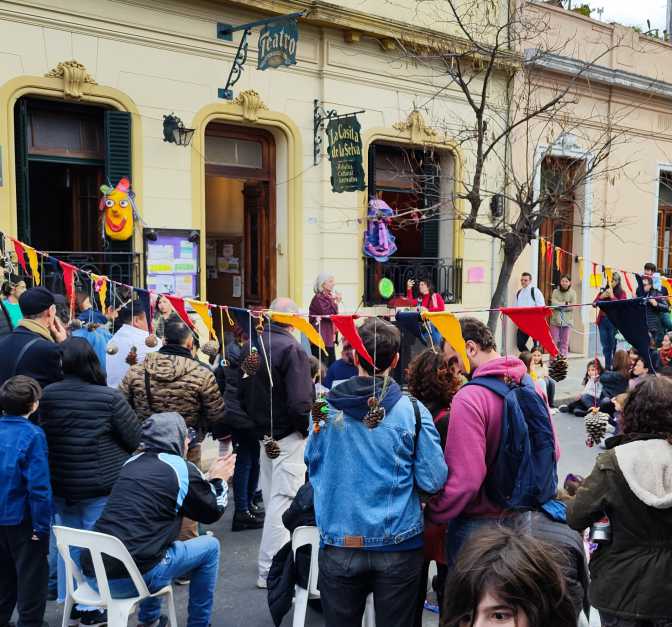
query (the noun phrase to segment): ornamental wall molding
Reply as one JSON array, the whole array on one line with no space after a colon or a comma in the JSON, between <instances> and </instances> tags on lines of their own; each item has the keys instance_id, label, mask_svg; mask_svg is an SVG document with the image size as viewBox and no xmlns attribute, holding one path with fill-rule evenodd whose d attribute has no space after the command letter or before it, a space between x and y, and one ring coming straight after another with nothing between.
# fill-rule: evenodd
<instances>
[{"instance_id":1,"label":"ornamental wall molding","mask_svg":"<svg viewBox=\"0 0 672 627\"><path fill-rule=\"evenodd\" d=\"M262 100L259 94L254 90L244 90L234 99L234 103L241 106L243 111L242 110L243 119L250 122L256 122L259 116L258 113L261 110L268 110L267 105Z\"/></svg>"},{"instance_id":2,"label":"ornamental wall molding","mask_svg":"<svg viewBox=\"0 0 672 627\"><path fill-rule=\"evenodd\" d=\"M96 85L97 83L87 71L85 66L77 61L73 59L72 60L61 62L54 68L44 75L45 77L52 78L61 78L64 82L64 96L68 98L81 99L84 94L84 84L91 84Z\"/></svg>"},{"instance_id":3,"label":"ornamental wall molding","mask_svg":"<svg viewBox=\"0 0 672 627\"><path fill-rule=\"evenodd\" d=\"M393 128L410 136L411 142L419 144L431 142L436 142L438 137L438 133L426 123L425 119L422 113L416 109L411 112L405 121L394 123Z\"/></svg>"}]
</instances>

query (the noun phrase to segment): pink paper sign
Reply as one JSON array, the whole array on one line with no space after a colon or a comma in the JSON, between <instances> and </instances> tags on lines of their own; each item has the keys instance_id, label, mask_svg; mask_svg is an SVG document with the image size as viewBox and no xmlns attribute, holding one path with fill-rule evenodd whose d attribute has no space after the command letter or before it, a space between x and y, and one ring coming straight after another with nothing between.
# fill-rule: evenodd
<instances>
[{"instance_id":1,"label":"pink paper sign","mask_svg":"<svg viewBox=\"0 0 672 627\"><path fill-rule=\"evenodd\" d=\"M485 283L485 271L484 267L480 266L475 266L468 269L467 274L467 283Z\"/></svg>"}]
</instances>

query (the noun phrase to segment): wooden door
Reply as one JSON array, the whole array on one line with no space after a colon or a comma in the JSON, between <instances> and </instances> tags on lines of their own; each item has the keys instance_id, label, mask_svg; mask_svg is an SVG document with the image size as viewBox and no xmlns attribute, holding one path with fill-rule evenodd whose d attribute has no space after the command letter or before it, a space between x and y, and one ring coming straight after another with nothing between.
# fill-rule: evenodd
<instances>
[{"instance_id":1,"label":"wooden door","mask_svg":"<svg viewBox=\"0 0 672 627\"><path fill-rule=\"evenodd\" d=\"M247 307L268 307L276 294L276 258L275 225L274 212L271 211L269 199L268 183L263 181L252 181L246 183L243 190L244 200L244 284L245 302Z\"/></svg>"},{"instance_id":2,"label":"wooden door","mask_svg":"<svg viewBox=\"0 0 672 627\"><path fill-rule=\"evenodd\" d=\"M672 269L672 205L665 205L659 204L657 234L657 264L659 271L667 276L670 269Z\"/></svg>"},{"instance_id":3,"label":"wooden door","mask_svg":"<svg viewBox=\"0 0 672 627\"><path fill-rule=\"evenodd\" d=\"M572 219L574 212L574 202L566 202L561 206L559 212L562 217L554 219L547 219L542 223L539 234L553 245L571 253L573 249L573 232ZM539 261L538 286L548 303L553 289L559 285L561 273L556 264L555 249L549 261L547 256L543 254L542 246L539 246ZM571 275L571 264L567 262L568 257L563 255L563 260L566 267L562 266L563 272Z\"/></svg>"}]
</instances>

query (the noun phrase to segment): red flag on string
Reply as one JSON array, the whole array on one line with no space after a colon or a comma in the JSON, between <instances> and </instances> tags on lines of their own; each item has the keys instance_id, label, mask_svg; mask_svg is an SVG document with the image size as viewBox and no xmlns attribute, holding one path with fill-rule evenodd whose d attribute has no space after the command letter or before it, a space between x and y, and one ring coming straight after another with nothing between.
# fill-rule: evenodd
<instances>
[{"instance_id":1,"label":"red flag on string","mask_svg":"<svg viewBox=\"0 0 672 627\"><path fill-rule=\"evenodd\" d=\"M375 367L373 360L365 347L356 327L354 321L354 316L350 315L331 315L330 318L336 328L359 354L363 358L370 364Z\"/></svg>"},{"instance_id":2,"label":"red flag on string","mask_svg":"<svg viewBox=\"0 0 672 627\"><path fill-rule=\"evenodd\" d=\"M634 291L629 277L627 272L623 270L621 270L621 274L622 274L625 280L628 289L631 294L634 295L636 291Z\"/></svg>"},{"instance_id":3,"label":"red flag on string","mask_svg":"<svg viewBox=\"0 0 672 627\"><path fill-rule=\"evenodd\" d=\"M75 292L74 288L75 272L75 267L70 264L59 260L58 262L63 274L64 285L68 299L69 307L71 314L74 308L74 304Z\"/></svg>"},{"instance_id":4,"label":"red flag on string","mask_svg":"<svg viewBox=\"0 0 672 627\"><path fill-rule=\"evenodd\" d=\"M547 243L546 254L546 263L551 264L553 260L553 255L554 247L552 243L553 242L548 241Z\"/></svg>"},{"instance_id":5,"label":"red flag on string","mask_svg":"<svg viewBox=\"0 0 672 627\"><path fill-rule=\"evenodd\" d=\"M193 329L193 324L189 317L185 308L184 302L182 298L173 295L165 294L164 296L169 300L176 312L179 316L189 327Z\"/></svg>"},{"instance_id":6,"label":"red flag on string","mask_svg":"<svg viewBox=\"0 0 672 627\"><path fill-rule=\"evenodd\" d=\"M25 274L27 271L25 259L25 250L22 244L17 240L12 240L13 242L15 252L17 256L19 262Z\"/></svg>"},{"instance_id":7,"label":"red flag on string","mask_svg":"<svg viewBox=\"0 0 672 627\"><path fill-rule=\"evenodd\" d=\"M550 332L549 320L552 314L552 308L545 306L543 307L515 307L501 308L500 311L508 316L517 327L536 341L553 357L557 356L559 351L552 338Z\"/></svg>"}]
</instances>

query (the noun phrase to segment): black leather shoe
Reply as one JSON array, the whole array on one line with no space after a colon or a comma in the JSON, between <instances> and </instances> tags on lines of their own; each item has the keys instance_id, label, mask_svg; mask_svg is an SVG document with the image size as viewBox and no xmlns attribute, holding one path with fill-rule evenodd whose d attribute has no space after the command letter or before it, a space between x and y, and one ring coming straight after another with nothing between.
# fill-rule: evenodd
<instances>
[{"instance_id":1,"label":"black leather shoe","mask_svg":"<svg viewBox=\"0 0 672 627\"><path fill-rule=\"evenodd\" d=\"M265 516L265 509L263 503L258 505L252 502L249 507L250 513L255 517L263 520Z\"/></svg>"},{"instance_id":2,"label":"black leather shoe","mask_svg":"<svg viewBox=\"0 0 672 627\"><path fill-rule=\"evenodd\" d=\"M232 531L234 532L252 529L259 529L263 527L264 523L263 519L258 518L248 511L242 512L235 512L232 523Z\"/></svg>"}]
</instances>

